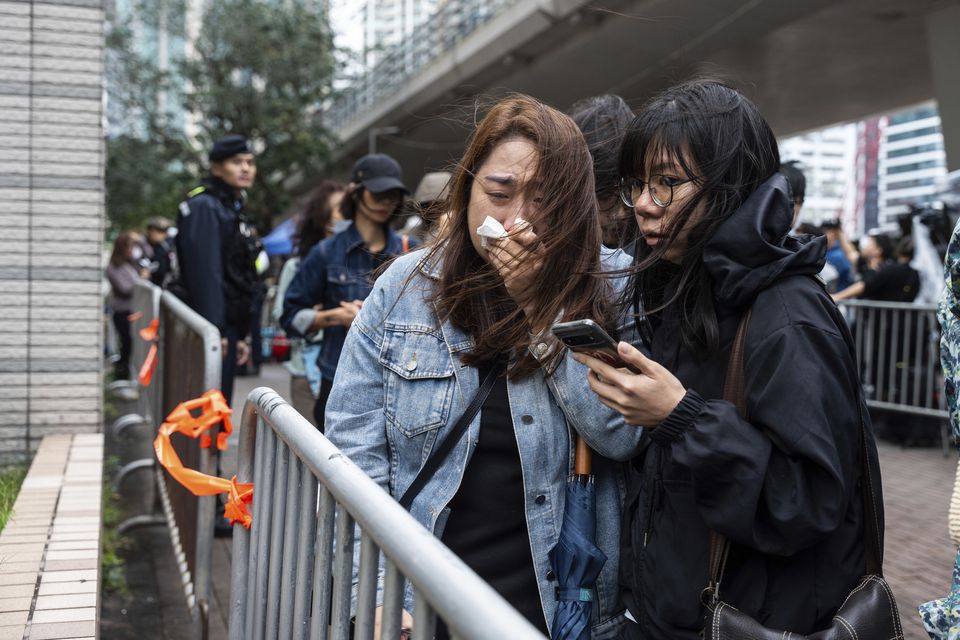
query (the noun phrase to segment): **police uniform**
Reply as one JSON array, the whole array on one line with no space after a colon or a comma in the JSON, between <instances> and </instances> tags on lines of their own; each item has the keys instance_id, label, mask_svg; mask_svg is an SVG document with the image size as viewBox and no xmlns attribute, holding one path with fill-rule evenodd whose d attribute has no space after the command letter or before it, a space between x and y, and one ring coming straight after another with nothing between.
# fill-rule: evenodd
<instances>
[{"instance_id":1,"label":"police uniform","mask_svg":"<svg viewBox=\"0 0 960 640\"><path fill-rule=\"evenodd\" d=\"M255 266L258 251L256 237L242 213L243 198L236 195L233 189L219 178L211 176L203 181L202 185L189 193L188 199L180 205L176 241L180 272L179 286L174 289L191 307L220 330L222 336L228 339L228 352L225 356L221 387L227 402L231 400L236 357L236 342L246 336L250 328L253 303L260 283Z\"/></svg>"}]
</instances>

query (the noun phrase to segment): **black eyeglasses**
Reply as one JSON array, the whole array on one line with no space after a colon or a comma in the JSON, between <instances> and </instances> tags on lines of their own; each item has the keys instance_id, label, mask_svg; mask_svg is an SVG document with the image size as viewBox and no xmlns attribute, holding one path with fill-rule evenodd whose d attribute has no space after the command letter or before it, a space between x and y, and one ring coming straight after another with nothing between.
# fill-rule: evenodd
<instances>
[{"instance_id":1,"label":"black eyeglasses","mask_svg":"<svg viewBox=\"0 0 960 640\"><path fill-rule=\"evenodd\" d=\"M674 196L674 189L681 185L692 181L692 179L682 179L661 174L652 174L648 182L635 178L627 178L621 177L619 185L619 194L622 201L628 208L634 208L644 189L648 189L652 200L659 206L665 208L672 203Z\"/></svg>"}]
</instances>

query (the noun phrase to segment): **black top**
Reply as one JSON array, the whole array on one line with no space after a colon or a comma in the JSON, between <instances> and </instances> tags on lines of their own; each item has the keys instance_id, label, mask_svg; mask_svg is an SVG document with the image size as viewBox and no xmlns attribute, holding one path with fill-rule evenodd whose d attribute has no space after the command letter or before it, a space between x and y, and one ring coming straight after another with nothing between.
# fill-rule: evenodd
<instances>
[{"instance_id":1,"label":"black top","mask_svg":"<svg viewBox=\"0 0 960 640\"><path fill-rule=\"evenodd\" d=\"M888 262L875 271L864 274L864 292L862 296L865 299L893 302L912 302L916 297L919 291L920 283L919 273L908 264L900 262Z\"/></svg>"},{"instance_id":2,"label":"black top","mask_svg":"<svg viewBox=\"0 0 960 640\"><path fill-rule=\"evenodd\" d=\"M449 504L451 510L441 540L470 567L538 628L547 634L532 557L526 522L523 480L519 452L511 416L506 377L500 376L480 410L480 437L456 495ZM449 637L445 625L438 620L437 640ZM481 366L478 379L483 380L490 368Z\"/></svg>"}]
</instances>

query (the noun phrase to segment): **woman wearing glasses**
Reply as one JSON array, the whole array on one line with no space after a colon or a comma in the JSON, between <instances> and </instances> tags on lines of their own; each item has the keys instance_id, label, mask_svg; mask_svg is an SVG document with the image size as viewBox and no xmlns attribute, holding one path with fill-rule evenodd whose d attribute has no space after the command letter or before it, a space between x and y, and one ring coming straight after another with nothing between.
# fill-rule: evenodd
<instances>
[{"instance_id":1,"label":"woman wearing glasses","mask_svg":"<svg viewBox=\"0 0 960 640\"><path fill-rule=\"evenodd\" d=\"M780 173L776 138L753 104L734 90L719 83L699 81L672 88L652 101L630 126L620 156L621 196L634 213L643 238L628 291L630 307L644 309L649 358L625 342L619 345L620 356L640 372L616 369L587 356L573 356L589 366L588 382L601 401L646 434L649 446L634 460L621 555L621 579L632 624L627 638L698 639L706 613L700 597L707 585L710 531L724 535L732 544L720 590L724 601L770 628L807 633L826 626L865 570L864 509L860 486L862 451L868 451L869 468L878 473L875 445L869 423L861 430L862 395L844 321L815 276L823 265L825 248L822 239L805 244L788 235L792 220L792 194ZM724 397L724 382L734 336L746 311L751 310L744 352L746 418Z\"/></svg>"}]
</instances>

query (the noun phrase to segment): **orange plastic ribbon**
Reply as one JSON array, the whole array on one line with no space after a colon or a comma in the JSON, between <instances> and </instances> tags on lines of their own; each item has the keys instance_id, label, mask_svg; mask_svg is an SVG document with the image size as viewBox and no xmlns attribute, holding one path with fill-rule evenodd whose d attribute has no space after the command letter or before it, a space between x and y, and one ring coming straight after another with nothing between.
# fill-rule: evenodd
<instances>
[{"instance_id":1,"label":"orange plastic ribbon","mask_svg":"<svg viewBox=\"0 0 960 640\"><path fill-rule=\"evenodd\" d=\"M159 327L159 319L156 318L151 321L149 325L138 332L141 338L147 341L153 341L157 340Z\"/></svg>"},{"instance_id":2,"label":"orange plastic ribbon","mask_svg":"<svg viewBox=\"0 0 960 640\"><path fill-rule=\"evenodd\" d=\"M229 436L233 429L230 417L232 412L219 390L211 390L199 398L179 404L167 417L166 421L161 425L154 446L158 460L173 478L195 495L206 496L227 493L227 499L224 514L233 525L238 522L250 529L252 517L247 506L253 502L253 483L238 483L235 475L229 480L205 474L185 467L170 442L170 436L174 433L180 433L195 439L200 438L200 447L209 448L214 440L206 432L219 423L223 425L217 437L216 446L221 451L226 449ZM192 411L201 409L200 416L194 417Z\"/></svg>"},{"instance_id":3,"label":"orange plastic ribbon","mask_svg":"<svg viewBox=\"0 0 960 640\"><path fill-rule=\"evenodd\" d=\"M157 344L159 325L159 319L154 318L149 325L138 332L141 338L147 341L153 342L141 367L138 374L138 380L141 385L145 387L150 385L152 378L157 366L157 355L158 349Z\"/></svg>"},{"instance_id":4,"label":"orange plastic ribbon","mask_svg":"<svg viewBox=\"0 0 960 640\"><path fill-rule=\"evenodd\" d=\"M138 374L138 380L141 385L145 387L149 386L150 384L157 365L157 355L158 347L156 343L151 345L151 346Z\"/></svg>"}]
</instances>

